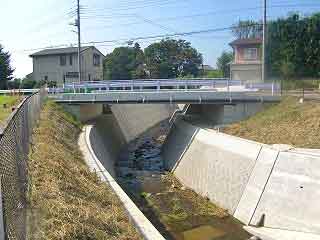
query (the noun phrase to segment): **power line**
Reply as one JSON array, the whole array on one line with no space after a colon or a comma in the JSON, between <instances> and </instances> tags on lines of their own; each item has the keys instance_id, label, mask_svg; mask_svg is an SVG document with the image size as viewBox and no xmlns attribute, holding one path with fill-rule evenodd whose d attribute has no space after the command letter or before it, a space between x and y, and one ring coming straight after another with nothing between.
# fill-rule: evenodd
<instances>
[{"instance_id":1,"label":"power line","mask_svg":"<svg viewBox=\"0 0 320 240\"><path fill-rule=\"evenodd\" d=\"M146 4L131 4L127 6L123 6L105 9L106 8L95 8L97 9L92 8L91 10L88 10L88 13L96 13L100 11L107 11L111 12L122 11L134 10L139 9L153 7L162 7L168 5L179 3L186 3L186 1L168 0L162 0L160 1L155 1L149 2Z\"/></svg>"}]
</instances>

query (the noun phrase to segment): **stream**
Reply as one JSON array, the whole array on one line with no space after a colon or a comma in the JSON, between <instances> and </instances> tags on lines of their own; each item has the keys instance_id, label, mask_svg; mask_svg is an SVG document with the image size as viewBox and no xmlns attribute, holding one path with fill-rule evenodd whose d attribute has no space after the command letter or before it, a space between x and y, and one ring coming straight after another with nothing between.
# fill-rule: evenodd
<instances>
[{"instance_id":1,"label":"stream","mask_svg":"<svg viewBox=\"0 0 320 240\"><path fill-rule=\"evenodd\" d=\"M183 186L172 174L165 171L164 166L164 160L161 155L161 149L169 130L169 125L166 120L157 126L151 129L138 139L122 150L116 166L116 173L118 182L140 209L166 239L171 240L247 240L251 236L242 228L242 224L232 217L224 210L214 205L207 199L200 196L190 189Z\"/></svg>"}]
</instances>

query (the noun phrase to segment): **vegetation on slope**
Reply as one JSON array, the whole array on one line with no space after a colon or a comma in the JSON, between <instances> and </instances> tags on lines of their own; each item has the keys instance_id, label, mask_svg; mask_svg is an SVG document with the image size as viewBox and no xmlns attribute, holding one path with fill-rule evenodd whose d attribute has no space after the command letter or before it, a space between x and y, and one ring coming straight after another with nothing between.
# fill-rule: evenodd
<instances>
[{"instance_id":1,"label":"vegetation on slope","mask_svg":"<svg viewBox=\"0 0 320 240\"><path fill-rule=\"evenodd\" d=\"M246 120L232 125L223 130L225 133L260 142L268 144L288 144L296 147L311 148L320 148L320 106L319 102L311 101L307 101L303 104L299 103L297 98L290 97L282 100L281 104L274 105Z\"/></svg>"},{"instance_id":2,"label":"vegetation on slope","mask_svg":"<svg viewBox=\"0 0 320 240\"><path fill-rule=\"evenodd\" d=\"M80 125L67 114L58 106L52 103L47 103L42 113L39 127L34 131L32 153L30 154L29 171L30 180L29 193L29 198L31 210L29 216L29 239L41 239L54 240L62 239L66 240L71 239L107 239L128 240L141 239L130 223L124 210L118 198L106 184L101 182L95 173L91 173L87 167L79 150L78 151L77 141L80 131Z\"/></svg>"},{"instance_id":3,"label":"vegetation on slope","mask_svg":"<svg viewBox=\"0 0 320 240\"><path fill-rule=\"evenodd\" d=\"M12 107L18 104L21 99L21 97L19 96L8 96L2 95L4 96L0 96L0 126L3 126L5 121L11 113L12 111Z\"/></svg>"}]
</instances>

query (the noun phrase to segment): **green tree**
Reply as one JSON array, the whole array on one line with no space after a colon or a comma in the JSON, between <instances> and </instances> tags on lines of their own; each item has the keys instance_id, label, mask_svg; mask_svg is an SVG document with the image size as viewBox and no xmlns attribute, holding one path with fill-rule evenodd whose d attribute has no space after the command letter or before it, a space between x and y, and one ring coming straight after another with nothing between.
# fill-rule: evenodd
<instances>
[{"instance_id":1,"label":"green tree","mask_svg":"<svg viewBox=\"0 0 320 240\"><path fill-rule=\"evenodd\" d=\"M8 89L19 89L21 86L22 79L18 78L16 78L13 80L8 81Z\"/></svg>"},{"instance_id":2,"label":"green tree","mask_svg":"<svg viewBox=\"0 0 320 240\"><path fill-rule=\"evenodd\" d=\"M114 79L123 80L128 79L141 78L145 77L145 72L143 68L144 54L137 42L133 47L122 47L114 49L114 51L106 56L104 63L104 79Z\"/></svg>"},{"instance_id":3,"label":"green tree","mask_svg":"<svg viewBox=\"0 0 320 240\"><path fill-rule=\"evenodd\" d=\"M200 71L199 68L203 61L202 56L195 48L191 47L191 43L182 40L164 39L157 43L152 44L146 48L144 52L145 56L145 61L148 72L149 71L152 78L171 78L184 77L190 75L197 77Z\"/></svg>"},{"instance_id":4,"label":"green tree","mask_svg":"<svg viewBox=\"0 0 320 240\"><path fill-rule=\"evenodd\" d=\"M244 20L246 21L240 20L237 24L233 25L232 32L234 36L238 39L258 38L262 38L263 31L262 24L258 22L251 20Z\"/></svg>"},{"instance_id":5,"label":"green tree","mask_svg":"<svg viewBox=\"0 0 320 240\"><path fill-rule=\"evenodd\" d=\"M33 89L37 87L37 83L34 79L33 81L33 77L32 73L31 73L27 75L22 79L20 87L22 89Z\"/></svg>"},{"instance_id":6,"label":"green tree","mask_svg":"<svg viewBox=\"0 0 320 240\"><path fill-rule=\"evenodd\" d=\"M8 80L9 82L12 78L12 75L14 71L15 70L11 67L11 63L10 55L8 52L4 51L3 47L0 44L0 89L7 89L8 87Z\"/></svg>"},{"instance_id":7,"label":"green tree","mask_svg":"<svg viewBox=\"0 0 320 240\"><path fill-rule=\"evenodd\" d=\"M230 64L233 60L233 54L234 53L230 52L223 51L221 55L217 60L217 66L219 70L223 73L223 77L230 77Z\"/></svg>"},{"instance_id":8,"label":"green tree","mask_svg":"<svg viewBox=\"0 0 320 240\"><path fill-rule=\"evenodd\" d=\"M315 14L307 17L302 17L296 13L292 13L286 18L282 18L268 22L268 29L267 54L267 66L269 75L276 77L280 76L285 78L290 77L298 78L307 77L319 77L320 75L320 27L320 13Z\"/></svg>"}]
</instances>

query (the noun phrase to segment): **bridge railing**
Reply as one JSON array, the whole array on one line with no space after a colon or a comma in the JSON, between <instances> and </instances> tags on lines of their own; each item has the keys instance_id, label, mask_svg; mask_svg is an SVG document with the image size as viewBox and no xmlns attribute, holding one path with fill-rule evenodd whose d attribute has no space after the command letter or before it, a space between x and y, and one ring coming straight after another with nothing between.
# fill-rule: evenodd
<instances>
[{"instance_id":1,"label":"bridge railing","mask_svg":"<svg viewBox=\"0 0 320 240\"><path fill-rule=\"evenodd\" d=\"M186 80L168 79L159 79L155 80L149 79L151 80L115 80L107 81L85 82L77 83L65 84L64 89L98 89L109 90L118 88L122 88L132 90L136 88L140 89L149 88L153 88L157 90L174 88L178 88L180 87L185 88L189 88L193 87L194 88L198 87L199 88L203 86L214 87L232 85L239 85L241 81L230 81L227 79L190 79Z\"/></svg>"},{"instance_id":2,"label":"bridge railing","mask_svg":"<svg viewBox=\"0 0 320 240\"><path fill-rule=\"evenodd\" d=\"M96 81L65 84L63 88L48 89L50 93L88 93L100 91L106 92L111 91L160 91L164 90L169 91L169 90L178 91L186 91L193 90L209 91L238 92L236 91L245 92L269 92L271 96L280 93L280 84L274 83L248 83L244 81L231 80L220 78L218 79L164 79L120 80Z\"/></svg>"}]
</instances>

